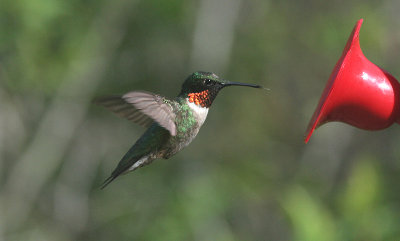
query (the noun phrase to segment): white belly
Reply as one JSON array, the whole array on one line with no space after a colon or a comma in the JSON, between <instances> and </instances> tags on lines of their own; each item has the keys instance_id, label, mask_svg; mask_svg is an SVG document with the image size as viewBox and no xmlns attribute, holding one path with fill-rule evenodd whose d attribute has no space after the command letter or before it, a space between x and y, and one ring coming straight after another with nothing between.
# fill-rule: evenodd
<instances>
[{"instance_id":1,"label":"white belly","mask_svg":"<svg viewBox=\"0 0 400 241\"><path fill-rule=\"evenodd\" d=\"M199 126L200 128L203 124L207 116L208 112L208 108L199 106L194 103L190 102L187 99L187 103L189 107L190 107L193 112L194 115L196 115L196 120L197 118Z\"/></svg>"}]
</instances>

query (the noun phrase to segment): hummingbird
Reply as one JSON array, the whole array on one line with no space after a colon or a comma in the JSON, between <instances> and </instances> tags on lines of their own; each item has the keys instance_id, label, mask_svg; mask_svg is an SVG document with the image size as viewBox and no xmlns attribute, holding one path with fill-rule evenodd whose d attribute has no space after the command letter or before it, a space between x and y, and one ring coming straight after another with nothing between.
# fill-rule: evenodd
<instances>
[{"instance_id":1,"label":"hummingbird","mask_svg":"<svg viewBox=\"0 0 400 241\"><path fill-rule=\"evenodd\" d=\"M142 91L135 91L129 92L121 96L115 96L101 97L95 100L96 104L103 106L118 115L140 125L148 128L144 133L122 158L115 169L102 185L101 190L105 187L120 175L133 171L143 166L150 164L153 160L161 158L167 159L174 155L189 144L197 135L207 116L210 107L221 89L230 86L243 86L257 88L263 88L259 85L249 84L225 80L210 72L204 72L200 71L193 73L187 77L183 84L179 95L174 99L170 99L153 93Z\"/></svg>"}]
</instances>

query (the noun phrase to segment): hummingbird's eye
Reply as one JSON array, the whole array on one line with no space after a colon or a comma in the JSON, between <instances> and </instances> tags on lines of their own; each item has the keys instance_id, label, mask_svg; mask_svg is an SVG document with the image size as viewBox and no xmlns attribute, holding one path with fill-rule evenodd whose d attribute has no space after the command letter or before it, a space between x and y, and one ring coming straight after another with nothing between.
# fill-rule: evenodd
<instances>
[{"instance_id":1,"label":"hummingbird's eye","mask_svg":"<svg viewBox=\"0 0 400 241\"><path fill-rule=\"evenodd\" d=\"M209 79L205 79L204 82L204 84L208 86L212 84L212 81Z\"/></svg>"}]
</instances>

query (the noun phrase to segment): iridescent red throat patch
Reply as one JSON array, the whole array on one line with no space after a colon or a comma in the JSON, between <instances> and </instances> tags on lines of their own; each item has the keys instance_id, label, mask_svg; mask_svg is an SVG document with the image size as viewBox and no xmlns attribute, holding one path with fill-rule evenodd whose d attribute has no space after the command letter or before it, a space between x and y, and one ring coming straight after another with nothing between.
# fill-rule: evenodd
<instances>
[{"instance_id":1,"label":"iridescent red throat patch","mask_svg":"<svg viewBox=\"0 0 400 241\"><path fill-rule=\"evenodd\" d=\"M206 107L206 108L210 107L212 102L209 90L204 90L204 91L197 93L190 93L188 94L189 102L194 103L202 107Z\"/></svg>"}]
</instances>

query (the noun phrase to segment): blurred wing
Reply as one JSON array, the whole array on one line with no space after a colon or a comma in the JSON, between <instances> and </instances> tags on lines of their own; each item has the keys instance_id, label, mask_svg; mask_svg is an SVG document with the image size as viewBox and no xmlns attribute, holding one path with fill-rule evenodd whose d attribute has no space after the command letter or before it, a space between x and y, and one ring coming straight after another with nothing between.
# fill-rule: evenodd
<instances>
[{"instance_id":1,"label":"blurred wing","mask_svg":"<svg viewBox=\"0 0 400 241\"><path fill-rule=\"evenodd\" d=\"M172 107L167 103L170 101L163 97L148 92L134 91L121 96L112 96L100 98L94 102L105 107L120 116L136 123L142 126L147 127L151 125L154 120L161 126L168 130L172 136L176 136L176 126L174 121L175 117Z\"/></svg>"}]
</instances>

